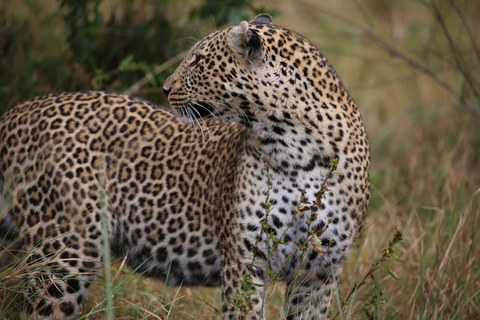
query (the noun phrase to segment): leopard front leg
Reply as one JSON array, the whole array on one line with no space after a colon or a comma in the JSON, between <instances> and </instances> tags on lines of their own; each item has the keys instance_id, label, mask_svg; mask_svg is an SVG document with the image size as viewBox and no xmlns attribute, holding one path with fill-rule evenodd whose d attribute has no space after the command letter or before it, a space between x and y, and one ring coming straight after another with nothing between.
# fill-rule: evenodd
<instances>
[{"instance_id":1,"label":"leopard front leg","mask_svg":"<svg viewBox=\"0 0 480 320\"><path fill-rule=\"evenodd\" d=\"M289 291L286 295L287 315L286 319L290 320L297 319L324 319L328 318L327 312L331 302L331 296L333 288L333 280L329 278L323 281L317 277L304 277L295 284L289 283L288 287L294 291Z\"/></svg>"},{"instance_id":2,"label":"leopard front leg","mask_svg":"<svg viewBox=\"0 0 480 320\"><path fill-rule=\"evenodd\" d=\"M334 290L334 278L338 282L343 268L342 264L331 264L328 260L324 261L320 260L316 268L309 270L304 270L302 275L287 282L287 288L285 300L286 308L286 319L290 320L303 319L328 319L329 315L332 298L332 294Z\"/></svg>"},{"instance_id":3,"label":"leopard front leg","mask_svg":"<svg viewBox=\"0 0 480 320\"><path fill-rule=\"evenodd\" d=\"M265 319L264 283L263 270L260 266L252 265L252 258L244 253L251 251L245 251L243 246L238 247L238 241L232 241L228 246L222 249L222 312L223 319L249 319L256 320Z\"/></svg>"},{"instance_id":4,"label":"leopard front leg","mask_svg":"<svg viewBox=\"0 0 480 320\"><path fill-rule=\"evenodd\" d=\"M219 237L221 260L222 307L222 319L256 319L254 320L266 319L265 312L264 289L264 278L263 276L265 268L262 268L262 260L254 258L254 251L255 239L259 236L253 231L249 231L241 221L241 215L233 215L234 219L222 219L217 226ZM226 206L227 210L232 207Z\"/></svg>"}]
</instances>

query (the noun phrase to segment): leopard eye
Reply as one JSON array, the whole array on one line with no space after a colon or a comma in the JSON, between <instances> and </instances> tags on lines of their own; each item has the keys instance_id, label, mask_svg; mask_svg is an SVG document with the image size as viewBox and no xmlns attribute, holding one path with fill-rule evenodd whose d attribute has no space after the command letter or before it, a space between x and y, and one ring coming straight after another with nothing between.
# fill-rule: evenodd
<instances>
[{"instance_id":1,"label":"leopard eye","mask_svg":"<svg viewBox=\"0 0 480 320\"><path fill-rule=\"evenodd\" d=\"M190 63L190 67L193 67L197 65L198 63L204 56L199 54L195 54L194 57L193 61Z\"/></svg>"}]
</instances>

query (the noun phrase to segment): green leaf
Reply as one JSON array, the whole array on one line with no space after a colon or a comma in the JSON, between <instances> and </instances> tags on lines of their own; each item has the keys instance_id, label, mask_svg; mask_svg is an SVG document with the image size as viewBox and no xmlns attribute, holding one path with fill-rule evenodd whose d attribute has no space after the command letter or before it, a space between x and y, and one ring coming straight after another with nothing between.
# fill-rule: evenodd
<instances>
[{"instance_id":1,"label":"green leaf","mask_svg":"<svg viewBox=\"0 0 480 320\"><path fill-rule=\"evenodd\" d=\"M398 261L399 262L404 263L404 260L401 259L392 251L390 254L394 260Z\"/></svg>"},{"instance_id":2,"label":"green leaf","mask_svg":"<svg viewBox=\"0 0 480 320\"><path fill-rule=\"evenodd\" d=\"M388 265L384 264L385 269L386 269L393 278L397 280L401 280L400 279L391 269Z\"/></svg>"},{"instance_id":3,"label":"green leaf","mask_svg":"<svg viewBox=\"0 0 480 320\"><path fill-rule=\"evenodd\" d=\"M123 70L132 63L134 58L133 54L130 54L120 62L118 70Z\"/></svg>"}]
</instances>

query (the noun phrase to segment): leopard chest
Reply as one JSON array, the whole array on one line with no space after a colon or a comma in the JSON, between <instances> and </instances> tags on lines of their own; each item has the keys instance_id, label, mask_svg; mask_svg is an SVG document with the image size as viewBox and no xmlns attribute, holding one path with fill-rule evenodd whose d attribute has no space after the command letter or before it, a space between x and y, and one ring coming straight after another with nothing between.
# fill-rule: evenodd
<instances>
[{"instance_id":1,"label":"leopard chest","mask_svg":"<svg viewBox=\"0 0 480 320\"><path fill-rule=\"evenodd\" d=\"M297 250L298 246L309 239L315 239L316 243L332 256L335 252L340 254L352 242L356 234L356 224L353 218L348 214L350 209L355 209L346 190L348 181L335 177L325 180L330 169L322 163L319 159L313 169L289 171L277 168L275 159L271 159L272 165L258 152L252 152L241 159L235 182L236 188L235 220L240 229L238 240L244 245L246 250L256 247L264 252L264 256L271 255L270 263L280 267L289 257L296 256L294 260L296 266L303 254ZM324 181L327 189L318 206L313 206L313 202ZM284 242L273 255L268 251L272 249L272 236ZM312 255L315 248L309 245L305 256Z\"/></svg>"}]
</instances>

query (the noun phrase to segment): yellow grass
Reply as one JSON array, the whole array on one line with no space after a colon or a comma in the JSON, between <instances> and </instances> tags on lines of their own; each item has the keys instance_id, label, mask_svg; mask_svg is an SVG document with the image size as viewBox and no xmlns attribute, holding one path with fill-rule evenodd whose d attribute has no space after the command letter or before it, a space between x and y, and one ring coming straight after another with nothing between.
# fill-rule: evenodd
<instances>
[{"instance_id":1,"label":"yellow grass","mask_svg":"<svg viewBox=\"0 0 480 320\"><path fill-rule=\"evenodd\" d=\"M402 280L395 280L382 267L376 277L386 302L378 318L401 319L449 319L455 316L459 319L474 319L480 312L479 298L480 278L478 271L480 251L479 231L480 203L480 136L478 121L452 97L428 77L406 66L393 56L376 45L348 35L356 32L354 27L335 18L334 12L355 21L360 16L352 2L324 1L321 6L314 1L303 1L299 4L289 1L265 1L265 5L281 9L285 15L276 18L275 22L297 31L312 40L326 55L337 70L349 91L361 109L370 139L372 151L372 196L371 207L365 228L348 261L340 285L340 298L345 297L356 281L362 278L398 227L404 232L404 240L396 253L404 262L391 261L390 266ZM424 23L427 13L417 4L400 4L385 8L362 2L371 12L374 30L390 29L396 38L407 45L404 50L420 50L423 43L410 43L408 37L416 25ZM219 290L196 288L168 288L165 301L176 301L170 319L207 319L218 318ZM353 319L368 317L362 310L371 295L376 293L372 279L359 293L352 304ZM279 318L284 287L279 286L269 302L269 318ZM152 280L141 278L134 286L153 293L159 285ZM445 71L442 75L450 84L460 83L462 78Z\"/></svg>"},{"instance_id":2,"label":"yellow grass","mask_svg":"<svg viewBox=\"0 0 480 320\"><path fill-rule=\"evenodd\" d=\"M362 112L371 143L372 157L372 196L368 219L347 263L339 287L339 297L344 299L356 282L360 280L380 254L398 226L405 236L396 253L403 262L392 261L388 263L401 280L394 280L385 269L381 268L356 295L352 305L351 319L368 319L364 307L371 314L370 297L376 293L375 280L380 287L384 304L375 319L477 319L480 312L480 263L480 123L446 91L428 77L404 64L392 53L384 50L360 33L355 23L365 26L390 40L405 52L421 52L429 37L418 36L432 22L428 11L418 3L407 1L392 2L367 0L349 1L313 1L266 0L256 2L283 10L283 16L274 18L276 23L296 31L308 38L322 50L337 71ZM113 265L117 285L122 278L131 277L115 295L116 318L121 318L218 319L220 307L220 290L203 288L165 288L162 282L131 274L118 262ZM268 303L268 319L279 319L282 308L284 287L278 285ZM91 291L83 312L95 311L106 296L101 285L95 285ZM459 91L464 79L450 69L438 67L439 76ZM113 7L116 1L108 1L104 10ZM479 63L472 58L472 67L478 71ZM92 319L101 319L105 314L96 314ZM480 7L472 4L472 14ZM350 20L344 22L337 15ZM446 46L437 50L447 50Z\"/></svg>"}]
</instances>

